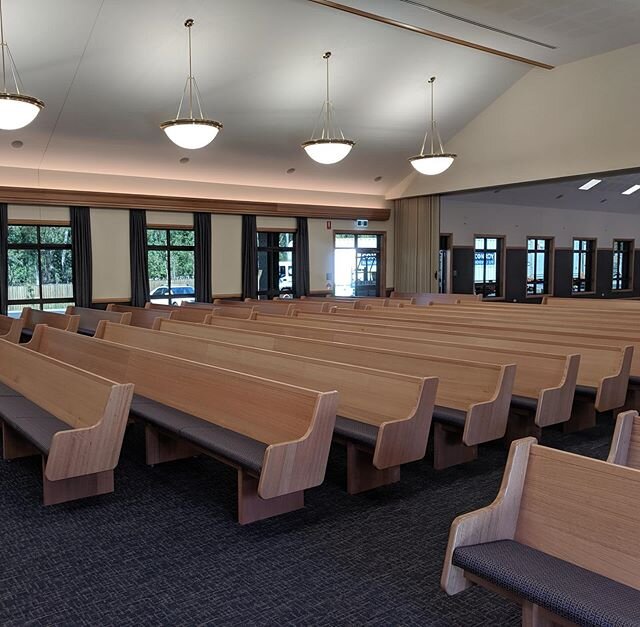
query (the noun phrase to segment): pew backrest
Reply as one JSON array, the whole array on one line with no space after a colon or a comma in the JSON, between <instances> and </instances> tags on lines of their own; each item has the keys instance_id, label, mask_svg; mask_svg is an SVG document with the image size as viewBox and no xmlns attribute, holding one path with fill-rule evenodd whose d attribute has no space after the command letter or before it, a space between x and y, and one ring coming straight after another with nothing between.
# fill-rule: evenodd
<instances>
[{"instance_id":1,"label":"pew backrest","mask_svg":"<svg viewBox=\"0 0 640 627\"><path fill-rule=\"evenodd\" d=\"M78 330L82 330L86 332L95 332L99 322L103 320L126 325L130 324L131 316L131 312L116 312L91 308L87 308L72 306L68 306L65 313L68 315L75 315L79 316L79 325Z\"/></svg>"},{"instance_id":2,"label":"pew backrest","mask_svg":"<svg viewBox=\"0 0 640 627\"><path fill-rule=\"evenodd\" d=\"M23 328L33 330L39 324L45 324L50 327L68 331L74 333L78 331L80 320L80 316L76 315L70 315L40 310L28 307L22 309L21 318L23 321Z\"/></svg>"},{"instance_id":3,"label":"pew backrest","mask_svg":"<svg viewBox=\"0 0 640 627\"><path fill-rule=\"evenodd\" d=\"M107 311L118 313L130 313L131 317L129 323L130 325L145 328L152 328L156 318L169 318L171 314L171 310L149 309L112 303L107 306Z\"/></svg>"},{"instance_id":4,"label":"pew backrest","mask_svg":"<svg viewBox=\"0 0 640 627\"><path fill-rule=\"evenodd\" d=\"M633 468L640 469L640 418L638 411L632 410L619 413L616 421L616 425L608 458L608 462Z\"/></svg>"}]
</instances>

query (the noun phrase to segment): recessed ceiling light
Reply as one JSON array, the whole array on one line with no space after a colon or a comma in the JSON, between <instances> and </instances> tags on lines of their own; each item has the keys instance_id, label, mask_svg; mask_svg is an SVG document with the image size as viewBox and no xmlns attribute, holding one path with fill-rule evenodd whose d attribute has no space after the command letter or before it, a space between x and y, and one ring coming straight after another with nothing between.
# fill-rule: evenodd
<instances>
[{"instance_id":1,"label":"recessed ceiling light","mask_svg":"<svg viewBox=\"0 0 640 627\"><path fill-rule=\"evenodd\" d=\"M292 174L297 170L294 168L290 168L285 172L288 174Z\"/></svg>"},{"instance_id":2,"label":"recessed ceiling light","mask_svg":"<svg viewBox=\"0 0 640 627\"><path fill-rule=\"evenodd\" d=\"M556 196L556 199L560 199L564 197L564 194L560 194Z\"/></svg>"},{"instance_id":3,"label":"recessed ceiling light","mask_svg":"<svg viewBox=\"0 0 640 627\"><path fill-rule=\"evenodd\" d=\"M187 157L183 157L179 159L179 163L184 164L188 163L190 160L191 159Z\"/></svg>"},{"instance_id":4,"label":"recessed ceiling light","mask_svg":"<svg viewBox=\"0 0 640 627\"><path fill-rule=\"evenodd\" d=\"M605 199L603 199L599 202L602 203L606 203L607 201L606 197Z\"/></svg>"},{"instance_id":5,"label":"recessed ceiling light","mask_svg":"<svg viewBox=\"0 0 640 627\"><path fill-rule=\"evenodd\" d=\"M24 144L23 143L21 140L15 140L11 142L11 146L16 149L22 148Z\"/></svg>"},{"instance_id":6,"label":"recessed ceiling light","mask_svg":"<svg viewBox=\"0 0 640 627\"><path fill-rule=\"evenodd\" d=\"M602 180L598 179L592 179L578 188L581 190L589 190L596 186L602 182Z\"/></svg>"},{"instance_id":7,"label":"recessed ceiling light","mask_svg":"<svg viewBox=\"0 0 640 627\"><path fill-rule=\"evenodd\" d=\"M381 181L383 177L381 176L376 176L374 179L375 182L377 182Z\"/></svg>"},{"instance_id":8,"label":"recessed ceiling light","mask_svg":"<svg viewBox=\"0 0 640 627\"><path fill-rule=\"evenodd\" d=\"M621 193L624 195L629 195L633 194L639 190L640 190L640 185L636 184L629 188L623 192Z\"/></svg>"}]
</instances>

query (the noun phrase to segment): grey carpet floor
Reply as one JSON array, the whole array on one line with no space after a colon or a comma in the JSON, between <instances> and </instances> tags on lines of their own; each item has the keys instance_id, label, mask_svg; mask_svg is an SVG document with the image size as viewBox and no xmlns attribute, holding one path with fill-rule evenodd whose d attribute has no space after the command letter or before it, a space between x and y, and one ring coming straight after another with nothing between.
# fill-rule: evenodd
<instances>
[{"instance_id":1,"label":"grey carpet floor","mask_svg":"<svg viewBox=\"0 0 640 627\"><path fill-rule=\"evenodd\" d=\"M507 454L502 444L481 447L480 459L468 465L435 473L429 459L403 467L401 483L350 498L345 491L345 453L338 446L332 451L327 478L322 486L308 492L305 510L242 527L234 521L235 479L233 470L203 457L149 468L144 465L142 428L134 425L128 429L114 494L47 508L42 507L39 461L33 458L0 463L0 624L4 626L147 625L370 625L497 626L520 624L518 607L477 587L450 598L438 588L450 523L456 515L487 505L496 495ZM568 436L553 430L546 432L543 443L593 457L606 458L613 427L610 418L592 430Z\"/></svg>"}]
</instances>

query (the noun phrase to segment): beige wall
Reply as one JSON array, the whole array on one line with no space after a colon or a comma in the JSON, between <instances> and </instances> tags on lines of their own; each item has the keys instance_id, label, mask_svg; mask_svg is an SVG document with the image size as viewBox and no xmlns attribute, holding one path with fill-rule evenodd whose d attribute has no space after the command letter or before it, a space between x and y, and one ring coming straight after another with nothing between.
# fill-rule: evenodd
<instances>
[{"instance_id":1,"label":"beige wall","mask_svg":"<svg viewBox=\"0 0 640 627\"><path fill-rule=\"evenodd\" d=\"M130 299L129 214L126 210L93 208L91 212L91 223L93 258L93 299ZM212 214L212 270L213 292L217 295L240 295L242 288L241 238L242 234L242 217L237 215ZM326 220L309 219L310 261L310 285L312 291L326 290L328 281L333 285L333 230L356 230L354 220L332 220L330 229L326 229ZM20 206L12 206L8 207L10 220L24 219L61 221L69 219L69 208ZM162 225L193 226L193 216L189 213L147 211L147 226ZM386 222L370 222L368 230L386 232L386 259L387 287L393 287L393 220ZM257 229L268 229L296 230L296 218L257 217Z\"/></svg>"},{"instance_id":2,"label":"beige wall","mask_svg":"<svg viewBox=\"0 0 640 627\"><path fill-rule=\"evenodd\" d=\"M640 139L640 126L637 122L637 105L640 100L640 44L557 67L551 71L536 69L530 71L447 143L446 151L458 153L458 159L446 173L434 177L412 174L392 190L388 198L416 196L459 190L631 168L637 168Z\"/></svg>"}]
</instances>

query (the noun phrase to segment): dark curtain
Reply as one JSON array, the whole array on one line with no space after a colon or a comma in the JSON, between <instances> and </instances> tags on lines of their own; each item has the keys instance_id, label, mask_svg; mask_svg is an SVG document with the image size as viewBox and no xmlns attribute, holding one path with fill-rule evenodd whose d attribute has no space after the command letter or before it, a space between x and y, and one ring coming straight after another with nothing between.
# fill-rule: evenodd
<instances>
[{"instance_id":1,"label":"dark curtain","mask_svg":"<svg viewBox=\"0 0 640 627\"><path fill-rule=\"evenodd\" d=\"M131 305L143 308L147 300L149 287L147 251L146 214L144 210L130 210L130 257L131 279Z\"/></svg>"},{"instance_id":2,"label":"dark curtain","mask_svg":"<svg viewBox=\"0 0 640 627\"><path fill-rule=\"evenodd\" d=\"M195 295L196 301L209 303L212 302L212 287L211 266L212 260L211 237L211 213L194 213L195 256Z\"/></svg>"},{"instance_id":3,"label":"dark curtain","mask_svg":"<svg viewBox=\"0 0 640 627\"><path fill-rule=\"evenodd\" d=\"M7 315L8 303L8 207L6 203L1 203L0 206L0 314Z\"/></svg>"},{"instance_id":4,"label":"dark curtain","mask_svg":"<svg viewBox=\"0 0 640 627\"><path fill-rule=\"evenodd\" d=\"M90 207L70 207L72 242L73 286L75 304L80 307L90 308L92 304L92 256Z\"/></svg>"},{"instance_id":5,"label":"dark curtain","mask_svg":"<svg viewBox=\"0 0 640 627\"><path fill-rule=\"evenodd\" d=\"M295 296L298 297L309 295L310 287L309 244L308 225L307 218L297 217L297 229L295 237L294 271L295 287Z\"/></svg>"},{"instance_id":6,"label":"dark curtain","mask_svg":"<svg viewBox=\"0 0 640 627\"><path fill-rule=\"evenodd\" d=\"M242 230L242 274L243 280L242 293L242 297L256 299L257 297L257 241L256 216L250 215L243 215Z\"/></svg>"}]
</instances>

